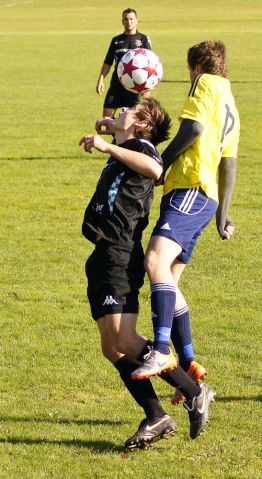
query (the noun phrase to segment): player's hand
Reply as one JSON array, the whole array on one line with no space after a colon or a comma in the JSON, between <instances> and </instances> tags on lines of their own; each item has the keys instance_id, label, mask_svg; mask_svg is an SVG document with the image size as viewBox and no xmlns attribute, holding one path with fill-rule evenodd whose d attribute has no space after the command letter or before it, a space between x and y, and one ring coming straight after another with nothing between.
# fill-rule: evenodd
<instances>
[{"instance_id":1,"label":"player's hand","mask_svg":"<svg viewBox=\"0 0 262 479\"><path fill-rule=\"evenodd\" d=\"M158 187L156 186L160 186L164 185L164 173L162 173L162 175L158 178L160 179L155 180L155 186Z\"/></svg>"},{"instance_id":2,"label":"player's hand","mask_svg":"<svg viewBox=\"0 0 262 479\"><path fill-rule=\"evenodd\" d=\"M97 82L96 89L97 94L101 95L104 91L104 83L102 79L101 79Z\"/></svg>"},{"instance_id":3,"label":"player's hand","mask_svg":"<svg viewBox=\"0 0 262 479\"><path fill-rule=\"evenodd\" d=\"M80 139L79 144L81 146L83 145L84 150L88 153L92 153L92 148L94 148L99 151L105 153L103 152L107 152L108 143L102 138L98 135L93 135L89 134L84 136L84 137Z\"/></svg>"},{"instance_id":4,"label":"player's hand","mask_svg":"<svg viewBox=\"0 0 262 479\"><path fill-rule=\"evenodd\" d=\"M221 228L218 229L219 235L220 235L222 240L230 240L233 235L235 230L235 226L233 222L227 219L225 225L223 229Z\"/></svg>"},{"instance_id":5,"label":"player's hand","mask_svg":"<svg viewBox=\"0 0 262 479\"><path fill-rule=\"evenodd\" d=\"M98 134L101 135L101 134L108 135L112 134L111 126L113 121L113 119L109 117L105 117L100 120L97 120L95 126L95 128Z\"/></svg>"}]
</instances>

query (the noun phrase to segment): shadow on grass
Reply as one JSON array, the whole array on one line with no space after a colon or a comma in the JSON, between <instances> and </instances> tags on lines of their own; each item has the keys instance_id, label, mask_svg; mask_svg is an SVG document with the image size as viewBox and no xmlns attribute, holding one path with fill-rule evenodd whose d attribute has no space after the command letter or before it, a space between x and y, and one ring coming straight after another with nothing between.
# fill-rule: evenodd
<instances>
[{"instance_id":1,"label":"shadow on grass","mask_svg":"<svg viewBox=\"0 0 262 479\"><path fill-rule=\"evenodd\" d=\"M115 426L124 424L122 421L116 421L104 419L81 419L77 420L73 419L69 419L50 417L41 418L19 417L0 417L0 422L15 422L24 423L22 422L31 423L47 423L60 425L61 424L66 424L71 425L69 424L80 425L94 425L92 426L101 425L110 425Z\"/></svg>"},{"instance_id":2,"label":"shadow on grass","mask_svg":"<svg viewBox=\"0 0 262 479\"><path fill-rule=\"evenodd\" d=\"M245 401L249 401L262 402L262 396L253 396L249 395L251 396L227 396L221 397L223 396L217 396L216 398L216 402L226 402Z\"/></svg>"},{"instance_id":3,"label":"shadow on grass","mask_svg":"<svg viewBox=\"0 0 262 479\"><path fill-rule=\"evenodd\" d=\"M87 441L78 439L70 440L72 439L54 440L50 439L46 437L42 438L35 439L23 437L20 438L16 437L8 437L6 438L0 438L0 443L18 445L26 445L30 446L39 445L48 445L61 446L83 448L87 448L97 453L101 453L110 451L115 452L121 453L126 452L124 446L117 446L111 442L107 441Z\"/></svg>"},{"instance_id":4,"label":"shadow on grass","mask_svg":"<svg viewBox=\"0 0 262 479\"><path fill-rule=\"evenodd\" d=\"M261 395L255 396L249 395L251 396L218 396L217 394L215 402L222 402L226 403L226 402L245 401L249 401L262 402L262 397ZM162 399L166 399L171 397L171 395L159 395L159 397L162 401Z\"/></svg>"}]
</instances>

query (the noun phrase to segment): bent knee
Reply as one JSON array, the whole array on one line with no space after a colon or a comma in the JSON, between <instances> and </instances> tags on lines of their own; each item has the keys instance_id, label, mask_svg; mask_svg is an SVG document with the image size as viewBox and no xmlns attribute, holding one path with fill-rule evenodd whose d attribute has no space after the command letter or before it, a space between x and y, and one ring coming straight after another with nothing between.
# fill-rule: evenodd
<instances>
[{"instance_id":1,"label":"bent knee","mask_svg":"<svg viewBox=\"0 0 262 479\"><path fill-rule=\"evenodd\" d=\"M115 347L112 345L107 343L103 343L102 341L101 346L101 350L104 357L111 362L112 362L115 357L116 351Z\"/></svg>"},{"instance_id":2,"label":"bent knee","mask_svg":"<svg viewBox=\"0 0 262 479\"><path fill-rule=\"evenodd\" d=\"M154 272L158 267L159 258L158 257L154 251L150 251L146 253L144 260L144 266L146 271L150 276L150 273Z\"/></svg>"},{"instance_id":3,"label":"bent knee","mask_svg":"<svg viewBox=\"0 0 262 479\"><path fill-rule=\"evenodd\" d=\"M110 361L114 358L116 354L125 354L129 353L130 348L126 339L116 335L114 338L111 338L110 342L102 342L101 345L101 349L104 357Z\"/></svg>"}]
</instances>

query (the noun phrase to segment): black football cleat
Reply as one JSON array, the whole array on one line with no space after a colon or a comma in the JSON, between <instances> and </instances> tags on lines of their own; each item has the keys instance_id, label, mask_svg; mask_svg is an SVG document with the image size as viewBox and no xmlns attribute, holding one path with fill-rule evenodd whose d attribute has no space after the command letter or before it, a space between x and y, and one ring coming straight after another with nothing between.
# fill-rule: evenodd
<instances>
[{"instance_id":1,"label":"black football cleat","mask_svg":"<svg viewBox=\"0 0 262 479\"><path fill-rule=\"evenodd\" d=\"M216 392L209 386L207 384L201 383L200 385L201 391L199 395L194 397L192 400L184 401L183 405L187 410L189 415L190 425L190 435L191 439L195 439L203 432L206 425L208 421L209 415L209 407L211 402L215 401Z\"/></svg>"},{"instance_id":2,"label":"black football cleat","mask_svg":"<svg viewBox=\"0 0 262 479\"><path fill-rule=\"evenodd\" d=\"M125 446L126 449L132 451L139 449L145 449L149 447L152 443L156 442L161 439L170 437L175 435L177 429L175 423L171 417L167 414L160 418L153 421L154 422L145 419L141 422L138 429L136 433L126 441Z\"/></svg>"}]
</instances>

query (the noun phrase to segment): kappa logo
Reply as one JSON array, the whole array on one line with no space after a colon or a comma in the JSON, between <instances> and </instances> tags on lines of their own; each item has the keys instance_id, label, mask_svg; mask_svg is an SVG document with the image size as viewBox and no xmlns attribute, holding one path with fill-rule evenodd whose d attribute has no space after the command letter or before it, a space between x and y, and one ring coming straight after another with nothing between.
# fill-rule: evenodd
<instances>
[{"instance_id":1,"label":"kappa logo","mask_svg":"<svg viewBox=\"0 0 262 479\"><path fill-rule=\"evenodd\" d=\"M160 229L167 230L169 230L170 232L171 229L169 225L169 223L166 223L160 227Z\"/></svg>"},{"instance_id":2,"label":"kappa logo","mask_svg":"<svg viewBox=\"0 0 262 479\"><path fill-rule=\"evenodd\" d=\"M103 306L106 305L120 304L111 296L113 295L107 295L103 304Z\"/></svg>"},{"instance_id":3,"label":"kappa logo","mask_svg":"<svg viewBox=\"0 0 262 479\"><path fill-rule=\"evenodd\" d=\"M96 213L100 213L101 215L102 211L102 210L104 206L103 204L94 203L92 207L92 208Z\"/></svg>"}]
</instances>

